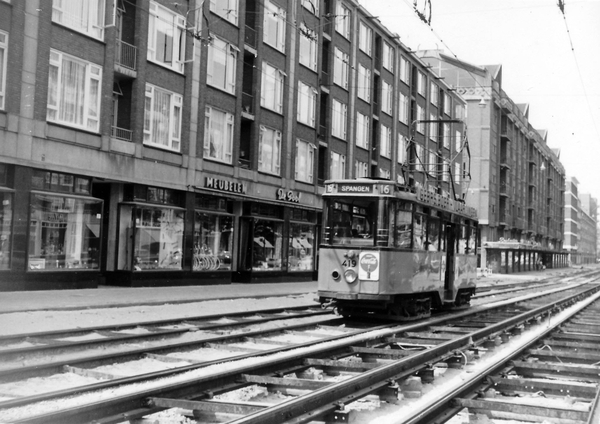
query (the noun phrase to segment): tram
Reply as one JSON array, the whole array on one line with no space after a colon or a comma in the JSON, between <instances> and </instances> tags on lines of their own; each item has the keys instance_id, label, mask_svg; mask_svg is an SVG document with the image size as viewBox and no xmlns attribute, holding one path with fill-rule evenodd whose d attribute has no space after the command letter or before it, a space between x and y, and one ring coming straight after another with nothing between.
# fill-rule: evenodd
<instances>
[{"instance_id":1,"label":"tram","mask_svg":"<svg viewBox=\"0 0 600 424\"><path fill-rule=\"evenodd\" d=\"M396 320L409 320L430 316L432 309L467 308L476 290L477 242L477 228L476 210L461 202L418 188L412 188L387 180L369 178L352 180L329 180L325 182L323 225L323 235L319 253L318 296L322 307L333 307L342 316L360 316L383 317Z\"/></svg>"}]
</instances>

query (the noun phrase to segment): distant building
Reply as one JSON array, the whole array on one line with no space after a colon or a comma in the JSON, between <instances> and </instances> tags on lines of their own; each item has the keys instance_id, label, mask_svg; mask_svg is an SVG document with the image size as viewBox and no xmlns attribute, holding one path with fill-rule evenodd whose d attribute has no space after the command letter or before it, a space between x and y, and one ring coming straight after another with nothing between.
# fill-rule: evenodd
<instances>
[{"instance_id":1,"label":"distant building","mask_svg":"<svg viewBox=\"0 0 600 424\"><path fill-rule=\"evenodd\" d=\"M129 286L175 285L312 279L316 272L324 181L331 178L375 177L388 178L447 197L462 198L466 193L468 159L464 121L466 101L354 0L203 1L195 0L61 0L0 0L0 290L86 288L106 284Z\"/></svg>"},{"instance_id":2,"label":"distant building","mask_svg":"<svg viewBox=\"0 0 600 424\"><path fill-rule=\"evenodd\" d=\"M574 177L568 177L565 194L565 243L564 247L569 253L569 259L572 265L578 265L595 263L597 258L597 227L598 223L597 216L597 200L588 193L579 193L578 188L579 181Z\"/></svg>"},{"instance_id":3,"label":"distant building","mask_svg":"<svg viewBox=\"0 0 600 424\"><path fill-rule=\"evenodd\" d=\"M546 131L536 130L528 120L529 106L525 104L515 104L502 89L502 67L498 65L480 67L456 59L437 50L416 52L420 57L467 101L467 132L473 163L469 171L472 178L466 198L467 204L478 209L481 237L480 266L489 268L496 272L512 272L533 269L542 265L550 268L565 266L567 260L563 248L563 222L565 171L556 151L548 147Z\"/></svg>"}]
</instances>

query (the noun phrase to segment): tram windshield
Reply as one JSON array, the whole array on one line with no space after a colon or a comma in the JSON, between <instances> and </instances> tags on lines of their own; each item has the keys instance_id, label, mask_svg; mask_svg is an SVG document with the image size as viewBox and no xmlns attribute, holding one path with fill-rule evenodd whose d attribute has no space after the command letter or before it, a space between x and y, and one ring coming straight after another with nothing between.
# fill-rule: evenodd
<instances>
[{"instance_id":1,"label":"tram windshield","mask_svg":"<svg viewBox=\"0 0 600 424\"><path fill-rule=\"evenodd\" d=\"M385 212L387 202L383 199L371 198L358 198L346 203L338 200L327 200L328 216L326 226L329 230L328 239L329 243L334 244L350 244L360 246L373 246L375 243L375 236L377 228L378 217Z\"/></svg>"}]
</instances>

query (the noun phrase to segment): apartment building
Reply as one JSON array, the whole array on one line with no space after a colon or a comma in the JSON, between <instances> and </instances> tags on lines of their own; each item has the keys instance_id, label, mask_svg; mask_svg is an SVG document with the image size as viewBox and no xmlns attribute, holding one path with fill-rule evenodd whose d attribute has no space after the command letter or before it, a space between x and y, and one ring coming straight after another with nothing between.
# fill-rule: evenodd
<instances>
[{"instance_id":1,"label":"apartment building","mask_svg":"<svg viewBox=\"0 0 600 424\"><path fill-rule=\"evenodd\" d=\"M91 288L101 284L131 286L220 284L251 281L269 282L312 279L317 268L323 184L326 179L365 177L387 178L443 196L463 199L468 159L464 119L466 102L363 7L351 0L214 0L209 2L190 0L0 0L0 233L0 290Z\"/></svg>"},{"instance_id":2,"label":"apartment building","mask_svg":"<svg viewBox=\"0 0 600 424\"><path fill-rule=\"evenodd\" d=\"M579 181L574 177L567 177L565 196L565 249L568 253L569 262L573 265L591 264L596 262L597 254L597 200L588 193L579 193Z\"/></svg>"},{"instance_id":3,"label":"apartment building","mask_svg":"<svg viewBox=\"0 0 600 424\"><path fill-rule=\"evenodd\" d=\"M481 238L480 266L496 272L517 272L544 267L561 267L567 265L567 255L563 251L565 170L559 159L560 152L547 146L547 131L536 130L529 121L529 104L515 104L502 88L502 66L477 66L454 58L441 51L418 51L419 56L467 101L467 123L473 164L470 171L472 177L466 199L467 204L477 209L479 218Z\"/></svg>"}]
</instances>

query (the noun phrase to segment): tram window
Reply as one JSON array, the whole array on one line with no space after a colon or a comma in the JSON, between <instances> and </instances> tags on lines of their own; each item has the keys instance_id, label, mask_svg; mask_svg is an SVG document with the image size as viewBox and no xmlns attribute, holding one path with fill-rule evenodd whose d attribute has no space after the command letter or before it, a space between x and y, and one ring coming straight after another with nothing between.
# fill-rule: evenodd
<instances>
[{"instance_id":1,"label":"tram window","mask_svg":"<svg viewBox=\"0 0 600 424\"><path fill-rule=\"evenodd\" d=\"M334 208L330 225L332 232L332 244L351 244L365 246L372 246L374 242L373 234L374 226L373 220L377 218L376 208L377 204L373 201L357 201L354 205L344 204L338 202L330 204Z\"/></svg>"},{"instance_id":2,"label":"tram window","mask_svg":"<svg viewBox=\"0 0 600 424\"><path fill-rule=\"evenodd\" d=\"M473 227L469 227L469 232L467 248L467 253L472 254L474 254L476 250L476 229Z\"/></svg>"},{"instance_id":3,"label":"tram window","mask_svg":"<svg viewBox=\"0 0 600 424\"><path fill-rule=\"evenodd\" d=\"M426 216L418 214L414 214L413 235L413 249L424 249L425 240L424 239L425 233L424 229L425 229Z\"/></svg>"},{"instance_id":4,"label":"tram window","mask_svg":"<svg viewBox=\"0 0 600 424\"><path fill-rule=\"evenodd\" d=\"M435 218L429 217L428 220L427 231L426 250L431 251L438 251L439 247L439 220Z\"/></svg>"},{"instance_id":5,"label":"tram window","mask_svg":"<svg viewBox=\"0 0 600 424\"><path fill-rule=\"evenodd\" d=\"M468 227L464 225L460 225L460 234L458 242L458 254L466 254L467 252L467 231Z\"/></svg>"},{"instance_id":6,"label":"tram window","mask_svg":"<svg viewBox=\"0 0 600 424\"><path fill-rule=\"evenodd\" d=\"M412 214L410 211L400 210L396 210L395 235L395 242L396 247L405 248L410 248L411 244L412 220Z\"/></svg>"}]
</instances>

